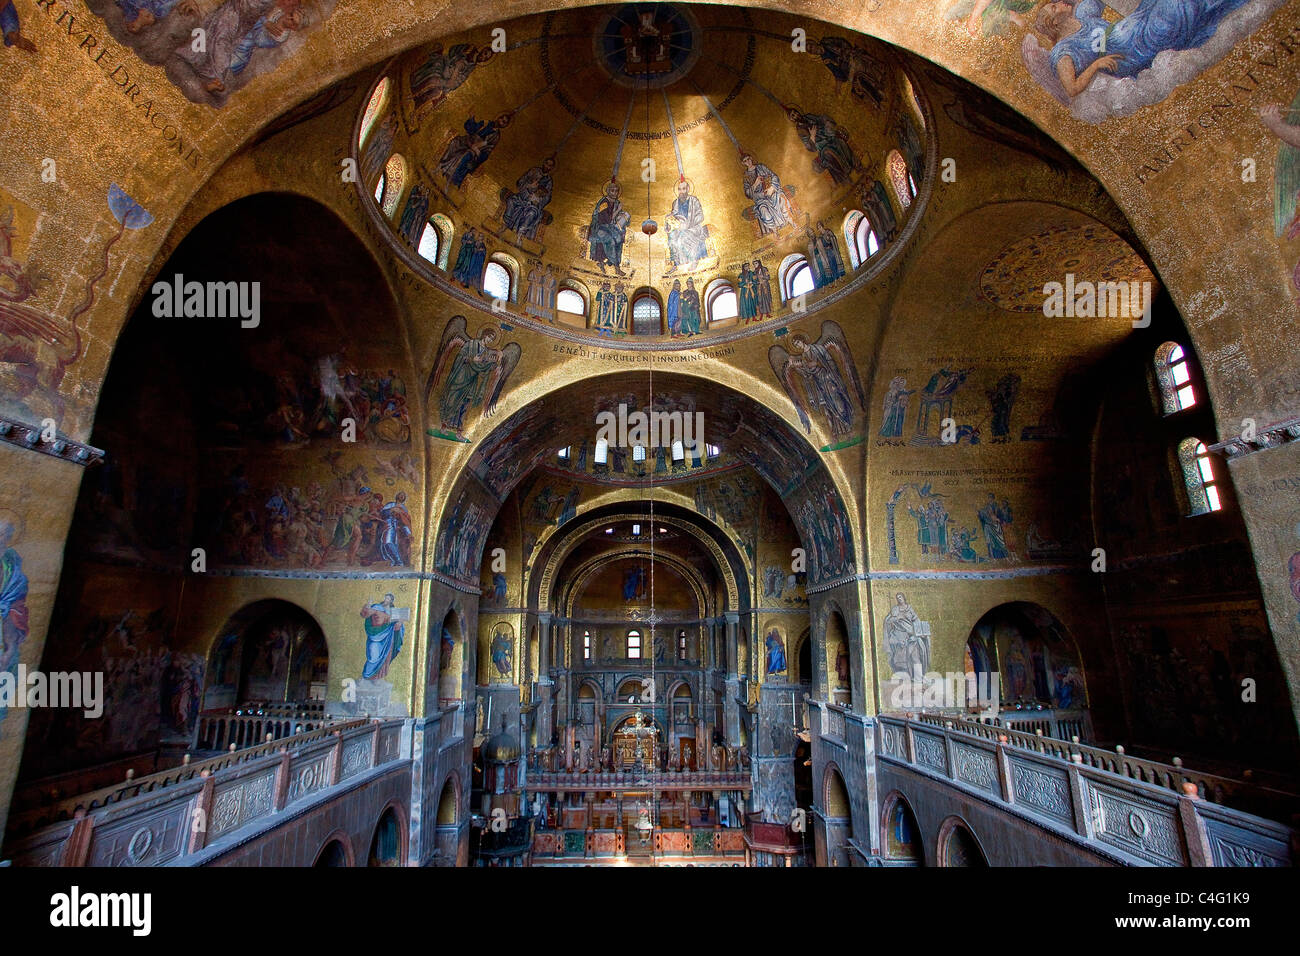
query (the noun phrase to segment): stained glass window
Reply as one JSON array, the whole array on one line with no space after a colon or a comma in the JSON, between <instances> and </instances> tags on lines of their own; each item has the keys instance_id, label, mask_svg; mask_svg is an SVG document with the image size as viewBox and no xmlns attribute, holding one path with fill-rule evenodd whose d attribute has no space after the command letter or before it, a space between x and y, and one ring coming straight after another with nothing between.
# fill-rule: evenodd
<instances>
[{"instance_id":1,"label":"stained glass window","mask_svg":"<svg viewBox=\"0 0 1300 956\"><path fill-rule=\"evenodd\" d=\"M1172 342L1166 342L1157 349L1154 362L1164 414L1169 415L1192 406L1198 401L1191 381L1188 359L1182 346Z\"/></svg>"},{"instance_id":2,"label":"stained glass window","mask_svg":"<svg viewBox=\"0 0 1300 956\"><path fill-rule=\"evenodd\" d=\"M393 154L389 159L385 167L384 176L385 183L382 194L381 207L386 217L392 217L396 211L405 184L406 168L406 162L400 154Z\"/></svg>"},{"instance_id":3,"label":"stained glass window","mask_svg":"<svg viewBox=\"0 0 1300 956\"><path fill-rule=\"evenodd\" d=\"M381 111L387 103L390 86L390 80L385 76L375 88L364 112L358 136L358 146L364 145Z\"/></svg>"},{"instance_id":4,"label":"stained glass window","mask_svg":"<svg viewBox=\"0 0 1300 956\"><path fill-rule=\"evenodd\" d=\"M1212 461L1206 445L1197 438L1187 438L1178 447L1178 457L1188 496L1191 515L1199 515L1221 510L1222 504Z\"/></svg>"},{"instance_id":5,"label":"stained glass window","mask_svg":"<svg viewBox=\"0 0 1300 956\"><path fill-rule=\"evenodd\" d=\"M887 171L897 197L903 209L909 208L915 195L915 185L907 168L906 162L900 152L894 150L889 153L887 160Z\"/></svg>"}]
</instances>

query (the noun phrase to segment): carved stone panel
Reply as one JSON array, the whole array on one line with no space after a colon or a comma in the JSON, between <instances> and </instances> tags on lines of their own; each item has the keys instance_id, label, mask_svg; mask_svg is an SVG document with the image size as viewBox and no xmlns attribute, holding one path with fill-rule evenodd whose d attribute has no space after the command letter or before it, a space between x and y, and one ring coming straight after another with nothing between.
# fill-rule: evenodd
<instances>
[{"instance_id":1,"label":"carved stone panel","mask_svg":"<svg viewBox=\"0 0 1300 956\"><path fill-rule=\"evenodd\" d=\"M292 803L329 786L332 753L327 752L319 757L299 763L295 761L291 768L287 799L287 803Z\"/></svg>"},{"instance_id":2,"label":"carved stone panel","mask_svg":"<svg viewBox=\"0 0 1300 956\"><path fill-rule=\"evenodd\" d=\"M1074 820L1066 772L1037 767L1015 759L1011 766L1014 799L1016 803L1042 813L1047 816L1073 827Z\"/></svg>"},{"instance_id":3,"label":"carved stone panel","mask_svg":"<svg viewBox=\"0 0 1300 956\"><path fill-rule=\"evenodd\" d=\"M885 755L902 760L906 760L906 749L903 728L889 724L882 724L882 748Z\"/></svg>"},{"instance_id":4,"label":"carved stone panel","mask_svg":"<svg viewBox=\"0 0 1300 956\"><path fill-rule=\"evenodd\" d=\"M946 775L948 771L947 752L943 737L914 730L913 737L917 764L927 767Z\"/></svg>"},{"instance_id":5,"label":"carved stone panel","mask_svg":"<svg viewBox=\"0 0 1300 956\"><path fill-rule=\"evenodd\" d=\"M1091 781L1084 781L1090 807L1092 836L1100 841L1151 861L1176 866L1186 865L1186 856L1174 809Z\"/></svg>"},{"instance_id":6,"label":"carved stone panel","mask_svg":"<svg viewBox=\"0 0 1300 956\"><path fill-rule=\"evenodd\" d=\"M959 781L993 793L999 793L998 776L996 762L992 754L965 744L956 743L953 750L954 768L954 776Z\"/></svg>"},{"instance_id":7,"label":"carved stone panel","mask_svg":"<svg viewBox=\"0 0 1300 956\"><path fill-rule=\"evenodd\" d=\"M363 771L371 766L372 736L366 735L344 744L342 756L342 767L341 778L347 778Z\"/></svg>"},{"instance_id":8,"label":"carved stone panel","mask_svg":"<svg viewBox=\"0 0 1300 956\"><path fill-rule=\"evenodd\" d=\"M1213 865L1229 867L1284 867L1292 865L1289 849L1285 841L1270 835L1256 832L1221 821L1206 819L1206 831L1211 847Z\"/></svg>"}]
</instances>

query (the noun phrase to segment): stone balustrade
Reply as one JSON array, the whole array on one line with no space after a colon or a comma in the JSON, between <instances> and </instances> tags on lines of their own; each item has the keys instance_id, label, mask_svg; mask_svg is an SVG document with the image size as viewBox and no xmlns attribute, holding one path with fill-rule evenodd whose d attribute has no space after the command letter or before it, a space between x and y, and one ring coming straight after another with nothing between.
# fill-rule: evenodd
<instances>
[{"instance_id":1,"label":"stone balustrade","mask_svg":"<svg viewBox=\"0 0 1300 956\"><path fill-rule=\"evenodd\" d=\"M404 719L353 721L200 762L60 803L56 812L73 811L71 818L19 836L12 832L5 851L15 865L70 866L160 865L179 863L250 827L275 825L275 816L384 765L398 766L411 755L403 752Z\"/></svg>"},{"instance_id":2,"label":"stone balustrade","mask_svg":"<svg viewBox=\"0 0 1300 956\"><path fill-rule=\"evenodd\" d=\"M1290 827L1202 798L1200 788L1222 795L1227 782L1208 780L1177 767L1138 760L1084 746L941 715L927 715L922 719L888 716L877 717L876 759L897 764L970 792L1053 831L1101 849L1118 862L1172 866L1292 866L1292 845L1297 835Z\"/></svg>"},{"instance_id":3,"label":"stone balustrade","mask_svg":"<svg viewBox=\"0 0 1300 956\"><path fill-rule=\"evenodd\" d=\"M1285 820L1300 810L1300 795L1242 780L1191 770L1178 761L1168 764L1129 755L1120 748L1108 750L1080 743L1078 737L1060 739L951 715L919 714L916 719L929 725L948 727L995 742L1005 736L1008 745L1091 767L1180 794L1185 793L1188 784L1195 785L1197 797L1212 803L1231 806L1237 809L1274 819Z\"/></svg>"}]
</instances>

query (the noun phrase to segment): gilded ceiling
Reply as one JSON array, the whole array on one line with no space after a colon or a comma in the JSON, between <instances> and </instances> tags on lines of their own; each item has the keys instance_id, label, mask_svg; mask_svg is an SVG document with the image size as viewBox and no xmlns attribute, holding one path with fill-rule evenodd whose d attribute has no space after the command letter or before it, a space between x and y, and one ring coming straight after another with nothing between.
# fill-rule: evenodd
<instances>
[{"instance_id":1,"label":"gilded ceiling","mask_svg":"<svg viewBox=\"0 0 1300 956\"><path fill-rule=\"evenodd\" d=\"M615 341L634 334L687 339L714 331L788 320L795 290L782 280L796 256L808 260L810 303L852 278L859 262L850 210L866 211L872 226L871 255L884 262L925 175L925 113L896 53L871 39L816 24L734 8L676 4L629 4L556 12L446 38L401 55L385 68L363 107L357 130L360 189L387 223L386 234L435 283L449 282L488 308L494 296L483 288L484 271L493 260L505 265L518 282L496 307ZM710 322L709 294L721 279L736 291L735 314ZM662 319L636 324L632 306L647 289L656 292ZM579 292L585 317L557 309L555 298L563 288ZM441 250L421 244L431 216L438 227Z\"/></svg>"}]
</instances>

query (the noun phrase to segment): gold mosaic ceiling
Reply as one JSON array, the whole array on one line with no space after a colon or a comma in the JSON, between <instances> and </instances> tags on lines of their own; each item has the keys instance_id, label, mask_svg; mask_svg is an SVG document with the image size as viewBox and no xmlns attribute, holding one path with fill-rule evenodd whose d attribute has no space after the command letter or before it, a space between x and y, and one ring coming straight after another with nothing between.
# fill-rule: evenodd
<instances>
[{"instance_id":1,"label":"gold mosaic ceiling","mask_svg":"<svg viewBox=\"0 0 1300 956\"><path fill-rule=\"evenodd\" d=\"M439 40L399 57L384 71L378 109L360 120L362 187L370 194L387 158L396 153L405 159L404 200L387 211L393 239L413 250L426 217L442 214L456 236L439 263L454 279L460 240L473 227L492 253L510 255L524 280L539 262L592 297L606 281L623 282L628 293L649 285L666 301L674 281L690 282L702 297L709 282L722 276L736 282L743 264L759 259L771 273L779 312L778 269L788 255L809 251L808 230L824 225L837 239L844 272L851 273L842 227L848 210L864 208L863 193L888 180L888 155L901 148L913 161L924 154L924 118L895 52L876 41L813 21L738 8L676 4L630 4L550 13ZM645 220L654 220L654 236L642 234ZM415 215L407 216L411 194L418 196ZM899 226L905 214L894 199Z\"/></svg>"}]
</instances>

